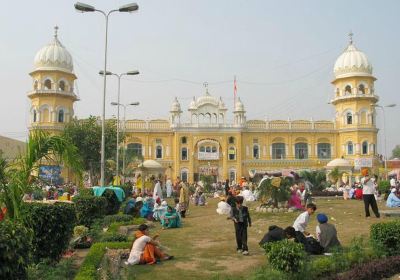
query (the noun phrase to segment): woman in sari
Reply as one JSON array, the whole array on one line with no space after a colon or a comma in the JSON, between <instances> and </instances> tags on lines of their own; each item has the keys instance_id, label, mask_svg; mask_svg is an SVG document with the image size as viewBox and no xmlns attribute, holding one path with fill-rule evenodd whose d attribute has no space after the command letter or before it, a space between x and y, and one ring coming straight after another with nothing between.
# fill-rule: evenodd
<instances>
[{"instance_id":1,"label":"woman in sari","mask_svg":"<svg viewBox=\"0 0 400 280\"><path fill-rule=\"evenodd\" d=\"M185 218L187 209L188 209L189 205L189 190L186 184L182 182L181 185L179 200L180 213L182 218Z\"/></svg>"},{"instance_id":2,"label":"woman in sari","mask_svg":"<svg viewBox=\"0 0 400 280\"><path fill-rule=\"evenodd\" d=\"M132 247L129 257L126 263L127 265L132 264L155 264L159 260L169 260L173 258L173 256L170 256L161 251L159 247L159 242L157 241L158 235L155 235L152 239L149 235L149 230L147 225L143 224L139 226L139 230L135 232L135 240Z\"/></svg>"},{"instance_id":3,"label":"woman in sari","mask_svg":"<svg viewBox=\"0 0 400 280\"><path fill-rule=\"evenodd\" d=\"M140 216L147 219L148 220L153 220L153 216L154 200L152 197L147 197L144 201L143 206L140 211Z\"/></svg>"},{"instance_id":4,"label":"woman in sari","mask_svg":"<svg viewBox=\"0 0 400 280\"><path fill-rule=\"evenodd\" d=\"M167 211L161 218L161 224L163 228L163 229L170 228L177 228L181 226L180 216L179 215L176 211L175 209L170 206L168 206Z\"/></svg>"},{"instance_id":5,"label":"woman in sari","mask_svg":"<svg viewBox=\"0 0 400 280\"><path fill-rule=\"evenodd\" d=\"M303 209L303 206L301 204L301 199L297 191L297 189L295 186L291 191L291 196L288 202L288 207L290 208L294 208L299 210Z\"/></svg>"}]
</instances>

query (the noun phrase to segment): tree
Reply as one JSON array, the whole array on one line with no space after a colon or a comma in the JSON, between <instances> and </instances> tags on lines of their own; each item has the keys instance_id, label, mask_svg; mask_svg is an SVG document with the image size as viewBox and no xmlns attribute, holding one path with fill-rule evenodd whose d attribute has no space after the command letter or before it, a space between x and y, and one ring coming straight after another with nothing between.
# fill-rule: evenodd
<instances>
[{"instance_id":1,"label":"tree","mask_svg":"<svg viewBox=\"0 0 400 280\"><path fill-rule=\"evenodd\" d=\"M326 181L326 175L324 170L315 170L313 171L302 171L300 172L300 176L304 178L310 182L313 186L315 191L316 190L321 190L325 187L324 184Z\"/></svg>"},{"instance_id":2,"label":"tree","mask_svg":"<svg viewBox=\"0 0 400 280\"><path fill-rule=\"evenodd\" d=\"M35 130L30 133L26 147L25 153L18 156L15 161L5 167L5 179L0 184L0 202L6 205L7 209L7 213L10 218L19 219L23 195L31 190L32 186L37 177L40 164L42 162L58 164L62 163L67 167L71 168L78 177L81 177L82 168L82 164L80 156L76 147L67 139L59 135L52 135L40 130Z\"/></svg>"},{"instance_id":3,"label":"tree","mask_svg":"<svg viewBox=\"0 0 400 280\"><path fill-rule=\"evenodd\" d=\"M340 168L336 167L328 174L330 175L328 175L331 180L334 184L336 184L342 176L343 174L343 172L338 169Z\"/></svg>"},{"instance_id":4,"label":"tree","mask_svg":"<svg viewBox=\"0 0 400 280\"><path fill-rule=\"evenodd\" d=\"M83 169L89 173L90 181L93 182L93 177L99 178L100 173L101 153L101 124L97 118L91 115L88 119L80 120L74 119L66 125L64 130L63 135L71 140L71 141L78 149L83 161ZM105 160L115 160L116 150L116 119L106 120L105 133ZM121 134L120 141L122 142L124 137Z\"/></svg>"},{"instance_id":5,"label":"tree","mask_svg":"<svg viewBox=\"0 0 400 280\"><path fill-rule=\"evenodd\" d=\"M396 145L394 149L392 151L392 155L391 159L396 158L400 158L400 145Z\"/></svg>"}]
</instances>

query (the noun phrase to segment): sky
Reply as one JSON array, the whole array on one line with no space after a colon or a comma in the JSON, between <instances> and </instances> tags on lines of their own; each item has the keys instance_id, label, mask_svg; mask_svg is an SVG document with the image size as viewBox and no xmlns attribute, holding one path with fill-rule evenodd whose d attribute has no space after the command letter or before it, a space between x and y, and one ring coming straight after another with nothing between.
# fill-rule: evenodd
<instances>
[{"instance_id":1,"label":"sky","mask_svg":"<svg viewBox=\"0 0 400 280\"><path fill-rule=\"evenodd\" d=\"M228 119L232 119L233 99L233 79L237 77L237 92L245 106L247 119L292 119L334 120L334 107L328 103L333 97L333 68L335 61L349 43L348 33L352 31L355 46L364 52L373 66L376 93L380 98L379 105L398 104L393 108L385 108L385 131L382 110L378 109L378 152L384 154L384 134L386 134L388 156L396 144L400 144L400 127L399 123L400 101L397 83L400 76L400 38L398 34L400 1L394 0L379 1L367 0L354 1L344 0L327 1L317 0L278 1L210 0L147 0L138 2L139 10L133 13L112 13L109 18L108 55L108 71L119 73L139 69L140 75L121 78L121 103L141 102L139 106L127 108L126 119L167 119L173 99L177 97L184 112L183 121L188 119L187 109L191 100L204 94L203 82L207 82L210 94L222 98L228 108ZM7 1L0 11L0 62L2 67L0 82L2 86L0 108L0 135L22 140L26 140L30 103L26 93L33 87L29 74L33 69L34 56L44 46L53 40L54 26L59 26L58 38L74 58L74 71L78 78L74 87L81 100L75 104L75 115L82 118L92 115L101 115L103 79L97 74L104 66L105 18L99 13L79 13L74 8L75 1L63 0ZM116 116L116 108L110 105L117 97L117 79L110 76L107 82L106 117ZM109 0L97 1L81 0L101 10L110 11L130 2Z\"/></svg>"}]
</instances>

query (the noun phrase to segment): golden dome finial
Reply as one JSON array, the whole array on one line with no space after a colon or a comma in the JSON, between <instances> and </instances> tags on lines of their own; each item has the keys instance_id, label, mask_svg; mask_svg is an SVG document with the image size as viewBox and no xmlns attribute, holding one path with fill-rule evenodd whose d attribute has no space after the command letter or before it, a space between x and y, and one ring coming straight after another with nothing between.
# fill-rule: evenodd
<instances>
[{"instance_id":1,"label":"golden dome finial","mask_svg":"<svg viewBox=\"0 0 400 280\"><path fill-rule=\"evenodd\" d=\"M56 25L54 28L54 35L55 39L58 39L58 31L59 27Z\"/></svg>"},{"instance_id":2,"label":"golden dome finial","mask_svg":"<svg viewBox=\"0 0 400 280\"><path fill-rule=\"evenodd\" d=\"M350 31L349 35L348 33L349 39L349 44L352 45L353 43L353 35L354 35L352 31Z\"/></svg>"}]
</instances>

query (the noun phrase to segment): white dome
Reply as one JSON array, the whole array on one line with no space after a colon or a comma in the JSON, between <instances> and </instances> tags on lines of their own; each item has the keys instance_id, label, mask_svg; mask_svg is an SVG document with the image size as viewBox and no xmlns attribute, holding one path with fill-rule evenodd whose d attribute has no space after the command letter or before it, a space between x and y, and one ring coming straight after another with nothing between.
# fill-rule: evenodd
<instances>
[{"instance_id":1,"label":"white dome","mask_svg":"<svg viewBox=\"0 0 400 280\"><path fill-rule=\"evenodd\" d=\"M154 160L145 160L144 162L138 165L138 167L140 167L150 169L161 169L163 168L161 164Z\"/></svg>"},{"instance_id":2,"label":"white dome","mask_svg":"<svg viewBox=\"0 0 400 280\"><path fill-rule=\"evenodd\" d=\"M205 104L211 104L215 106L218 106L219 102L220 101L216 98L210 95L208 91L207 91L205 95L200 97L197 99L196 103L198 107Z\"/></svg>"},{"instance_id":3,"label":"white dome","mask_svg":"<svg viewBox=\"0 0 400 280\"><path fill-rule=\"evenodd\" d=\"M348 160L340 158L337 158L331 161L327 164L327 167L352 167L351 163Z\"/></svg>"},{"instance_id":4,"label":"white dome","mask_svg":"<svg viewBox=\"0 0 400 280\"><path fill-rule=\"evenodd\" d=\"M50 43L39 50L35 56L34 62L35 70L58 70L73 73L73 62L72 58L70 54L61 43L58 39L57 34L58 27L55 27L55 31L54 40Z\"/></svg>"},{"instance_id":5,"label":"white dome","mask_svg":"<svg viewBox=\"0 0 400 280\"><path fill-rule=\"evenodd\" d=\"M235 107L235 111L239 111L243 112L245 111L244 106L239 97L238 100L236 102Z\"/></svg>"},{"instance_id":6,"label":"white dome","mask_svg":"<svg viewBox=\"0 0 400 280\"><path fill-rule=\"evenodd\" d=\"M352 40L350 40L350 44L348 46L344 51L338 58L335 63L334 68L334 72L335 78L344 78L352 76L372 76L372 66L368 60L367 56L363 52L359 50L353 45Z\"/></svg>"},{"instance_id":7,"label":"white dome","mask_svg":"<svg viewBox=\"0 0 400 280\"><path fill-rule=\"evenodd\" d=\"M171 112L181 112L181 107L179 102L176 97L175 98L172 104L171 108Z\"/></svg>"}]
</instances>

